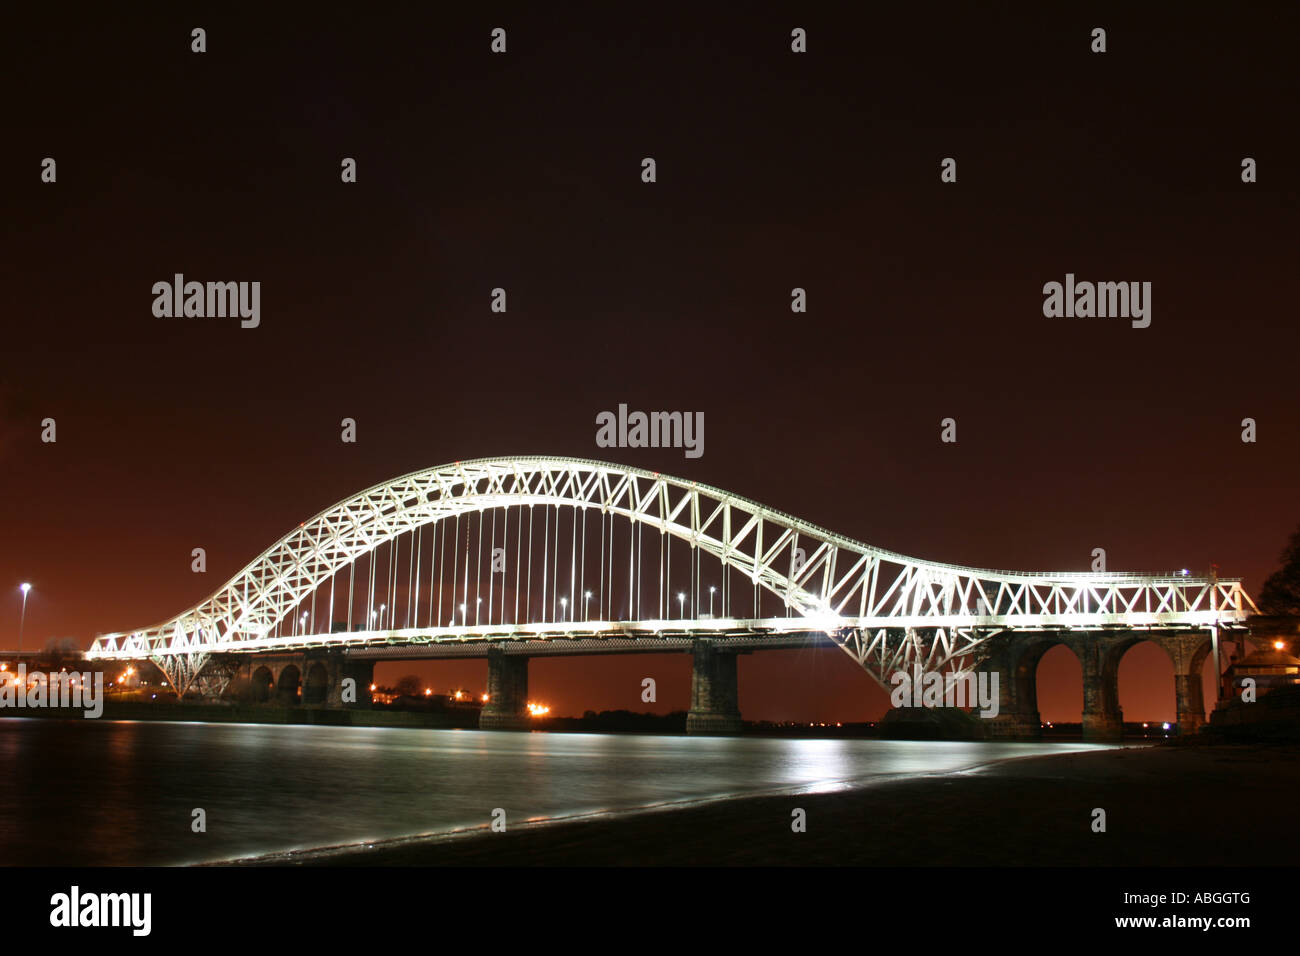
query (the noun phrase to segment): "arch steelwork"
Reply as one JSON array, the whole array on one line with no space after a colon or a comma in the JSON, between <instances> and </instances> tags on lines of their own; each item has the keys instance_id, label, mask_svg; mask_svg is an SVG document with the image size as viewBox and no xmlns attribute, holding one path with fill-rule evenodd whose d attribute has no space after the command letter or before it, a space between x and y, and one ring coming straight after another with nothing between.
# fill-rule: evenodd
<instances>
[{"instance_id":1,"label":"arch steelwork","mask_svg":"<svg viewBox=\"0 0 1300 956\"><path fill-rule=\"evenodd\" d=\"M801 631L828 635L885 687L893 672L917 664L929 669L973 666L989 638L1007 629L1158 628L1198 629L1240 625L1254 606L1238 579L1114 573L1035 573L976 569L917 559L870 546L718 488L649 471L594 460L546 457L467 460L416 472L374 486L326 510L277 541L206 600L159 625L98 637L87 654L88 658L149 659L159 664L181 695L194 683L211 656L290 648L493 640L583 639L671 633L757 634ZM779 599L790 617L743 619L697 614L695 620L537 621L377 630L283 637L272 635L279 623L324 582L380 546L425 525L492 509L542 505L566 506L624 519L649 531L685 542Z\"/></svg>"}]
</instances>

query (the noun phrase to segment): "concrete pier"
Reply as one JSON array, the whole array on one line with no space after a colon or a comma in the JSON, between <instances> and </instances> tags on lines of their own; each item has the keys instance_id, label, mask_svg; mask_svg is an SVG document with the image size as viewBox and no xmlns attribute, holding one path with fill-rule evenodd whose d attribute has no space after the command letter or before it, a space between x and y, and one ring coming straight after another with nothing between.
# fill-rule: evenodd
<instances>
[{"instance_id":1,"label":"concrete pier","mask_svg":"<svg viewBox=\"0 0 1300 956\"><path fill-rule=\"evenodd\" d=\"M687 735L732 735L741 733L742 725L738 701L737 654L719 651L711 641L701 639L694 642L691 707L687 717L686 728Z\"/></svg>"},{"instance_id":2,"label":"concrete pier","mask_svg":"<svg viewBox=\"0 0 1300 956\"><path fill-rule=\"evenodd\" d=\"M527 729L530 719L526 707L528 700L528 658L524 656L508 656L499 647L488 651L488 700L480 714L479 729Z\"/></svg>"}]
</instances>

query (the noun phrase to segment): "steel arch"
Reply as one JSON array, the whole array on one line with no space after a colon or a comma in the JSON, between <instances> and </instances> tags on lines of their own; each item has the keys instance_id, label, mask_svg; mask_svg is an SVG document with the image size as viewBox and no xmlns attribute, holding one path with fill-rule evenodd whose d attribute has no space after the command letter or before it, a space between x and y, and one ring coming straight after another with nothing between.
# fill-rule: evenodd
<instances>
[{"instance_id":1,"label":"steel arch","mask_svg":"<svg viewBox=\"0 0 1300 956\"><path fill-rule=\"evenodd\" d=\"M1038 573L986 570L921 560L870 546L721 489L650 471L588 459L528 456L465 461L418 471L372 487L321 512L276 542L203 602L158 625L97 637L87 657L153 659L165 668L182 695L211 654L265 649L270 631L310 593L361 556L420 525L496 507L555 505L601 510L690 543L782 599L810 630L826 632L883 684L897 667L917 660L936 665L975 654L993 633L1009 628L1164 627L1201 628L1241 622L1254 605L1237 579L1106 573ZM802 564L793 559L800 542L808 544ZM314 643L332 644L329 634Z\"/></svg>"}]
</instances>

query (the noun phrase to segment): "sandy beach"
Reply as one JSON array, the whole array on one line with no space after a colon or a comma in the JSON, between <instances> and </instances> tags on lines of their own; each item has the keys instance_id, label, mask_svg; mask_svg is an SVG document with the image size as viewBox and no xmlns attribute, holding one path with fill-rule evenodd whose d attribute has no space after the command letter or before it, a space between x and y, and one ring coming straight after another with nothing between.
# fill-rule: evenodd
<instances>
[{"instance_id":1,"label":"sandy beach","mask_svg":"<svg viewBox=\"0 0 1300 956\"><path fill-rule=\"evenodd\" d=\"M297 861L311 865L343 866L468 865L689 865L753 866L759 865L1293 866L1300 840L1289 813L1300 786L1300 745L1159 745L1004 760L968 773L887 781L857 790L817 794L747 797L684 808L534 826L510 826L505 833L478 832L453 838L344 850ZM806 832L792 832L792 811L806 811ZM1094 808L1106 812L1106 832L1093 832Z\"/></svg>"}]
</instances>

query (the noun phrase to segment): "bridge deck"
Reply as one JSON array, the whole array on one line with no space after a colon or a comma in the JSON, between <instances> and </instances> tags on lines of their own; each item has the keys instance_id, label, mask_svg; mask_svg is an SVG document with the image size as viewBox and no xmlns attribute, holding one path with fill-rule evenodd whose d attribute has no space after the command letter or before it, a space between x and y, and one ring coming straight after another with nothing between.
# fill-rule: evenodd
<instances>
[{"instance_id":1,"label":"bridge deck","mask_svg":"<svg viewBox=\"0 0 1300 956\"><path fill-rule=\"evenodd\" d=\"M941 627L978 630L1101 631L1112 627L1127 630L1188 630L1216 624L1221 628L1234 624L1208 613L1204 622L1194 621L1185 614L1148 614L1139 622L1131 615L1089 615L1085 623L1063 615L954 615L941 617L869 619L836 617L822 621L805 616L756 619L708 618L697 620L597 621L515 625L490 625L376 630L299 635L206 643L192 650L205 653L262 653L320 648L344 650L351 657L485 657L489 646L503 646L511 655L554 656L569 654L658 653L689 650L693 640L710 638L733 647L757 650L802 647L812 644L834 644L829 635L843 631ZM130 647L94 648L88 656L101 659L133 659L148 655ZM174 648L169 653L185 653L184 648Z\"/></svg>"}]
</instances>

